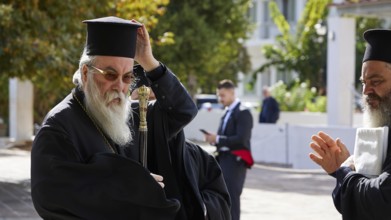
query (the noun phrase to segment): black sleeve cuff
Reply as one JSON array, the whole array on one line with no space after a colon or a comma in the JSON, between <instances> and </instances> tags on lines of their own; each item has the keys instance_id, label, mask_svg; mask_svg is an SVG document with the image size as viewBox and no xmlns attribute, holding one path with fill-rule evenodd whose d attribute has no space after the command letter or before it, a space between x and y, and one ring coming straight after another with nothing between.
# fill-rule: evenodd
<instances>
[{"instance_id":1,"label":"black sleeve cuff","mask_svg":"<svg viewBox=\"0 0 391 220\"><path fill-rule=\"evenodd\" d=\"M146 73L147 76L152 82L158 80L166 71L166 66L159 62L159 66L156 68Z\"/></svg>"},{"instance_id":2,"label":"black sleeve cuff","mask_svg":"<svg viewBox=\"0 0 391 220\"><path fill-rule=\"evenodd\" d=\"M339 168L338 168L336 172L335 171L335 176L337 180L337 181L342 183L343 181L343 180L347 174L353 171L350 167L343 166Z\"/></svg>"}]
</instances>

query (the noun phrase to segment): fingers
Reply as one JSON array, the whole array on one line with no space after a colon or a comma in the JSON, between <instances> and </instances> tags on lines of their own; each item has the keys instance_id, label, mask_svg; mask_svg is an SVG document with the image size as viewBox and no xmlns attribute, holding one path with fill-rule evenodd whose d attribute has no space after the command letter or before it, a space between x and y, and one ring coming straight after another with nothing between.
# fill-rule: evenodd
<instances>
[{"instance_id":1,"label":"fingers","mask_svg":"<svg viewBox=\"0 0 391 220\"><path fill-rule=\"evenodd\" d=\"M318 134L320 138L322 138L325 143L331 148L336 149L338 149L338 147L335 140L332 138L327 134L321 131Z\"/></svg>"},{"instance_id":2,"label":"fingers","mask_svg":"<svg viewBox=\"0 0 391 220\"><path fill-rule=\"evenodd\" d=\"M322 158L317 155L316 155L312 153L309 154L310 159L320 166L322 166Z\"/></svg>"},{"instance_id":3,"label":"fingers","mask_svg":"<svg viewBox=\"0 0 391 220\"><path fill-rule=\"evenodd\" d=\"M209 134L205 134L205 141L211 144L216 143L216 135L211 133Z\"/></svg>"},{"instance_id":4,"label":"fingers","mask_svg":"<svg viewBox=\"0 0 391 220\"><path fill-rule=\"evenodd\" d=\"M323 150L327 150L328 148L328 147L323 139L316 135L313 135L311 138L312 142L313 141L312 143L314 143L320 147L318 148L321 148Z\"/></svg>"},{"instance_id":5,"label":"fingers","mask_svg":"<svg viewBox=\"0 0 391 220\"><path fill-rule=\"evenodd\" d=\"M134 19L131 20L131 21L140 25L144 25L138 21Z\"/></svg>"},{"instance_id":6,"label":"fingers","mask_svg":"<svg viewBox=\"0 0 391 220\"><path fill-rule=\"evenodd\" d=\"M319 156L323 158L324 157L326 153L325 150L323 150L321 146L315 142L311 142L310 145L310 146Z\"/></svg>"},{"instance_id":7,"label":"fingers","mask_svg":"<svg viewBox=\"0 0 391 220\"><path fill-rule=\"evenodd\" d=\"M327 163L333 158L332 151L326 142L319 134L317 135L313 135L311 138L312 142L310 142L310 148L316 153L310 153L309 155L310 159L323 168L326 163ZM322 132L322 136L325 137L323 134Z\"/></svg>"},{"instance_id":8,"label":"fingers","mask_svg":"<svg viewBox=\"0 0 391 220\"><path fill-rule=\"evenodd\" d=\"M346 145L342 143L342 142L338 137L336 141L336 142L341 151L342 154L350 154L348 149L347 149Z\"/></svg>"},{"instance_id":9,"label":"fingers","mask_svg":"<svg viewBox=\"0 0 391 220\"><path fill-rule=\"evenodd\" d=\"M163 176L158 175L151 173L150 174L157 182L163 189L165 186L163 182Z\"/></svg>"},{"instance_id":10,"label":"fingers","mask_svg":"<svg viewBox=\"0 0 391 220\"><path fill-rule=\"evenodd\" d=\"M143 39L142 40L147 42L144 43L149 43L149 34L144 24L140 24L143 25L137 29L138 38L139 40Z\"/></svg>"},{"instance_id":11,"label":"fingers","mask_svg":"<svg viewBox=\"0 0 391 220\"><path fill-rule=\"evenodd\" d=\"M338 160L338 164L342 164L350 155L350 153L346 146L342 142L340 139L337 139L336 144L337 142L338 147L341 149L336 156L337 156Z\"/></svg>"}]
</instances>

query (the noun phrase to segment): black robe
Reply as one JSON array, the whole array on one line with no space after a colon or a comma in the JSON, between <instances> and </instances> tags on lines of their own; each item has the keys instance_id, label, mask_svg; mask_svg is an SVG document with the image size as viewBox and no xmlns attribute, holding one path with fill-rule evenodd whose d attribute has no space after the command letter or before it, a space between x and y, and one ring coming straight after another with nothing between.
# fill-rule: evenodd
<instances>
[{"instance_id":1,"label":"black robe","mask_svg":"<svg viewBox=\"0 0 391 220\"><path fill-rule=\"evenodd\" d=\"M75 99L76 96L83 103L83 93L77 88L53 109L49 113L46 117L43 124L34 141L31 156L31 192L34 205L39 215L45 219L140 219L144 220L157 219L178 219L182 216L188 219L203 219L207 216L211 219L229 219L229 197L219 167L209 155L193 144L185 142L182 129L187 124L193 119L197 112L196 108L190 96L172 73L167 68L164 74L152 84L153 91L157 96L157 101L148 107L148 142L148 170L142 167L138 160L138 147L137 127L134 127L135 140L127 147L116 146L110 139L106 138L115 149L117 153L112 153L105 140L96 127ZM163 190L151 176L150 172L162 175L166 186ZM138 113L136 105L134 118L131 122L134 126L138 125ZM189 203L193 203L193 209L186 210ZM192 217L186 214L193 213Z\"/></svg>"},{"instance_id":2,"label":"black robe","mask_svg":"<svg viewBox=\"0 0 391 220\"><path fill-rule=\"evenodd\" d=\"M354 172L348 167L342 167L332 174L336 178L337 183L332 195L335 206L340 213L342 214L343 220L391 220L391 157L390 138L389 140L388 150L386 159L383 165L382 172L377 178L369 178L361 174Z\"/></svg>"}]
</instances>

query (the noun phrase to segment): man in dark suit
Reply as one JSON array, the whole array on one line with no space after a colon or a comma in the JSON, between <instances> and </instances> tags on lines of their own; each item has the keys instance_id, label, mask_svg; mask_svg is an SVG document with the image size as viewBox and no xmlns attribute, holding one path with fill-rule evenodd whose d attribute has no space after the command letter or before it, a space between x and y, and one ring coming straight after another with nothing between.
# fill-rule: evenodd
<instances>
[{"instance_id":1,"label":"man in dark suit","mask_svg":"<svg viewBox=\"0 0 391 220\"><path fill-rule=\"evenodd\" d=\"M209 133L205 134L205 140L210 143L216 145L218 154L217 158L222 170L231 199L231 212L232 220L240 220L240 197L243 188L246 175L246 170L253 165L253 160L251 155L250 146L251 132L253 125L253 118L249 109L240 104L240 100L235 95L235 84L230 80L222 80L218 86L217 93L219 100L224 106L226 108L224 116L222 118L217 134Z\"/></svg>"},{"instance_id":2,"label":"man in dark suit","mask_svg":"<svg viewBox=\"0 0 391 220\"><path fill-rule=\"evenodd\" d=\"M264 99L263 100L261 108L261 111L259 115L259 123L276 123L279 118L279 115L280 111L278 102L271 96L269 87L265 86L262 91Z\"/></svg>"}]
</instances>

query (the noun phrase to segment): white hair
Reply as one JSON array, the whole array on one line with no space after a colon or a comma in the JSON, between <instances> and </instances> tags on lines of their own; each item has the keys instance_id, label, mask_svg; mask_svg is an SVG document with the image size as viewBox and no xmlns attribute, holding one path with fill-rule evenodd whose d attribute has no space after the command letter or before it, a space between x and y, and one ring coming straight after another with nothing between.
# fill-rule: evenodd
<instances>
[{"instance_id":1,"label":"white hair","mask_svg":"<svg viewBox=\"0 0 391 220\"><path fill-rule=\"evenodd\" d=\"M73 77L72 81L75 85L80 86L84 85L83 84L81 77L81 73L83 65L92 64L94 63L96 57L95 56L91 56L87 55L86 50L86 48L84 48L79 62L79 66L78 71L77 69L73 75Z\"/></svg>"},{"instance_id":2,"label":"white hair","mask_svg":"<svg viewBox=\"0 0 391 220\"><path fill-rule=\"evenodd\" d=\"M88 70L87 77L89 80L85 87L83 90L85 94L85 98L84 102L87 112L107 136L118 145L123 146L132 141L133 137L131 126L129 125L129 121L133 116L130 104L128 100L128 95L121 92L113 91L109 91L105 94L101 93L93 77L93 72ZM83 82L81 78L82 66L89 64L94 64L96 56L90 56L86 54L86 49L84 49L79 64L79 69L73 74L73 83L82 89L83 85ZM112 106L106 106L109 102L116 98L120 98L120 104L115 104Z\"/></svg>"},{"instance_id":3,"label":"white hair","mask_svg":"<svg viewBox=\"0 0 391 220\"><path fill-rule=\"evenodd\" d=\"M391 126L391 119L390 121L391 113L391 93L389 93L383 98L381 98L377 96L379 101L379 105L377 108L373 108L367 103L368 95L363 95L363 101L364 105L363 110L363 121L364 127L374 127Z\"/></svg>"},{"instance_id":4,"label":"white hair","mask_svg":"<svg viewBox=\"0 0 391 220\"><path fill-rule=\"evenodd\" d=\"M129 143L133 140L132 130L129 122L132 117L132 113L131 104L129 100L127 95L121 92L115 91L109 91L104 94L101 93L97 84L93 79L92 72L88 72L87 76L89 79L84 91L85 93L85 103L86 109L88 113L94 120L107 136L117 144L123 146ZM115 104L108 106L111 101L116 98L120 99L120 104Z\"/></svg>"}]
</instances>

